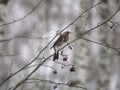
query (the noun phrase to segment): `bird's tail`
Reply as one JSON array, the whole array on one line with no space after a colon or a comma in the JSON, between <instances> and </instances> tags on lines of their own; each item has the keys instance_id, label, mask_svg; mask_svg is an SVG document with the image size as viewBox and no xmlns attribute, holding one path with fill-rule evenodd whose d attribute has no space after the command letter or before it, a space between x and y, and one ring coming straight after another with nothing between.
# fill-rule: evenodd
<instances>
[{"instance_id":1,"label":"bird's tail","mask_svg":"<svg viewBox=\"0 0 120 90\"><path fill-rule=\"evenodd\" d=\"M53 60L54 62L57 58L58 61L59 57L59 53L58 50L55 54L54 52Z\"/></svg>"},{"instance_id":2,"label":"bird's tail","mask_svg":"<svg viewBox=\"0 0 120 90\"><path fill-rule=\"evenodd\" d=\"M55 61L57 59L58 61L59 57L59 51L57 51L55 47L53 47L55 52L53 57L53 61Z\"/></svg>"}]
</instances>

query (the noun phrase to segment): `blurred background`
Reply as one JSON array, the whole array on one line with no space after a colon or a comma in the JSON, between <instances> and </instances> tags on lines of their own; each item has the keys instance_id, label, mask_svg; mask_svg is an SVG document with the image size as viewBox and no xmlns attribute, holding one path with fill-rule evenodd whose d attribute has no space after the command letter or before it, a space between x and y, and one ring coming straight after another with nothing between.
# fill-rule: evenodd
<instances>
[{"instance_id":1,"label":"blurred background","mask_svg":"<svg viewBox=\"0 0 120 90\"><path fill-rule=\"evenodd\" d=\"M101 0L40 0L0 0L0 82L3 82L6 78L14 73L20 69L34 59L43 48L47 45L49 41L63 29L68 25L70 26L64 30L71 32L70 37L70 42L78 37L83 33L98 25L106 20L111 17L118 8L120 4L120 0L103 0L103 2L95 7L89 10L81 16L81 13L98 3ZM49 58L45 63L41 65L37 71L32 74L31 78L23 83L17 90L55 90L53 89L60 90L83 90L86 88L89 90L120 90L120 52L119 54L120 48L120 12L118 12L112 19L100 27L97 28L92 31L87 33L81 38L70 44L71 48L67 46L63 49L63 53L68 57L64 59L64 57L60 55L59 60L53 61L53 57ZM12 90L12 86L13 87L30 73L37 65L40 62L45 58L54 53L54 50L50 48L59 36L59 35L52 41L39 56L31 65L15 75L8 80L0 86L0 90ZM83 88L78 88L76 86L85 87ZM76 87L71 87L75 85Z\"/></svg>"}]
</instances>

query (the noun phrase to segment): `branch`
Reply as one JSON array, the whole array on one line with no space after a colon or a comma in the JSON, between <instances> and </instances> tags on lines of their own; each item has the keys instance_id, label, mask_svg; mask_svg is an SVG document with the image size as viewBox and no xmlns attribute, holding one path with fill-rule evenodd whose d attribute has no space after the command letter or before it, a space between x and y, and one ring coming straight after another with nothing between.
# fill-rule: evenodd
<instances>
[{"instance_id":1,"label":"branch","mask_svg":"<svg viewBox=\"0 0 120 90\"><path fill-rule=\"evenodd\" d=\"M0 43L5 42L6 42L16 39L23 39L21 38L28 39L47 39L43 37L34 37L22 36L15 36L17 37L13 37L6 39L0 40Z\"/></svg>"},{"instance_id":2,"label":"branch","mask_svg":"<svg viewBox=\"0 0 120 90\"><path fill-rule=\"evenodd\" d=\"M102 23L91 29L83 33L82 35L78 36L79 37L75 39L69 43L70 44L74 42L86 34L90 32L103 25L109 21L110 19L111 21L111 17L112 18L116 15L120 8L118 8L114 14L108 19ZM36 68L25 78L18 83L13 89L14 90L16 89L30 77L33 73L37 71L37 70L41 65L47 61L47 59L49 59L52 55L53 57L53 54L47 57L47 58L42 61L44 62L40 62ZM66 48L64 47L68 46L68 43L67 45L66 45L62 48L60 49Z\"/></svg>"},{"instance_id":3,"label":"branch","mask_svg":"<svg viewBox=\"0 0 120 90\"><path fill-rule=\"evenodd\" d=\"M0 86L3 84L12 77L15 76L15 75L23 70L35 61L39 56L50 44L57 36L57 35L53 37L53 39L49 42L48 43L36 56L33 60L23 67L11 75L3 81L0 83ZM86 10L82 13L73 21L60 31L62 32L72 25L74 22L78 20L81 16L89 11L96 6L100 4L101 4L102 1L98 3ZM30 13L29 11L30 15L32 11L36 8L37 8L38 5L42 3L39 3L43 1L43 0L39 2L35 8L33 8L33 9ZM24 15L24 18L20 18L22 19L26 18L29 14L28 13L25 17ZM11 24L16 22L9 22L11 23L9 24ZM44 62L43 60L43 63L47 60L46 58ZM7 24L4 25L8 25L9 23L7 23ZM20 20L21 19L17 20L20 21ZM1 26L1 25L0 24L0 26ZM52 56L52 55L51 54L51 56ZM50 57L50 56L49 55L49 57ZM39 68L39 67L38 66L38 68ZM35 69L35 71L36 71L36 70Z\"/></svg>"},{"instance_id":4,"label":"branch","mask_svg":"<svg viewBox=\"0 0 120 90\"><path fill-rule=\"evenodd\" d=\"M120 49L120 48L116 48L111 46L108 44L103 43L95 41L88 39L80 37L82 38L79 38L93 43L107 47L111 49L112 49L118 53L120 53L120 51L116 50L119 49Z\"/></svg>"},{"instance_id":5,"label":"branch","mask_svg":"<svg viewBox=\"0 0 120 90\"><path fill-rule=\"evenodd\" d=\"M82 89L89 90L87 88L80 86L71 85L73 84L69 82L67 83L62 83L48 80L40 79L34 78L30 78L26 81L32 81L30 82L24 82L27 83L33 83L33 81L43 82L51 84L54 84L58 86L58 85L62 85L66 86L71 87Z\"/></svg>"},{"instance_id":6,"label":"branch","mask_svg":"<svg viewBox=\"0 0 120 90\"><path fill-rule=\"evenodd\" d=\"M38 65L31 73L18 83L17 83L13 89L14 90L15 90L23 83L35 72L37 71L39 67L45 63L49 58L53 56L53 54L51 55L46 58L41 62L38 64Z\"/></svg>"},{"instance_id":7,"label":"branch","mask_svg":"<svg viewBox=\"0 0 120 90\"><path fill-rule=\"evenodd\" d=\"M31 14L34 13L32 12L36 10L35 9L45 0L40 0L42 1L39 1L35 7L29 12L24 16L18 19L11 21L10 22L1 24L0 27L7 25L13 24L22 20L26 18Z\"/></svg>"},{"instance_id":8,"label":"branch","mask_svg":"<svg viewBox=\"0 0 120 90\"><path fill-rule=\"evenodd\" d=\"M120 5L119 7L113 15L105 21L98 25L85 32L80 35L75 39L73 40L62 48L62 49L67 46L67 45L72 43L84 36L86 34L92 31L101 26L105 24L109 21L119 12L120 8Z\"/></svg>"},{"instance_id":9,"label":"branch","mask_svg":"<svg viewBox=\"0 0 120 90\"><path fill-rule=\"evenodd\" d=\"M108 22L108 21L116 15L120 8L120 6L117 11L108 19L102 23L91 29L85 32L77 38L70 42L69 44L73 43L74 42L86 34L101 26ZM44 62L40 62L36 68L25 78L18 83L13 89L14 90L16 89L30 77L42 64L47 61L47 59L51 57L52 55L53 57L53 54L47 57L47 58L42 61ZM52 41L50 41L42 50L35 58L35 60L34 58L32 62L36 60L39 55L40 55L43 50L44 52L44 50ZM68 44L63 47L63 48L67 46ZM51 39L53 40L55 38ZM71 24L70 23L70 25L71 25ZM66 29L66 28L65 27L65 29ZM63 28L63 30L64 30L64 29ZM30 65L30 64L29 63L29 65Z\"/></svg>"},{"instance_id":10,"label":"branch","mask_svg":"<svg viewBox=\"0 0 120 90\"><path fill-rule=\"evenodd\" d=\"M91 10L93 8L97 6L103 2L102 0L101 1L89 8L82 13L75 19L69 24L64 28L62 29L60 33L62 32L72 25L81 17L83 16L81 15L83 15L87 12Z\"/></svg>"}]
</instances>

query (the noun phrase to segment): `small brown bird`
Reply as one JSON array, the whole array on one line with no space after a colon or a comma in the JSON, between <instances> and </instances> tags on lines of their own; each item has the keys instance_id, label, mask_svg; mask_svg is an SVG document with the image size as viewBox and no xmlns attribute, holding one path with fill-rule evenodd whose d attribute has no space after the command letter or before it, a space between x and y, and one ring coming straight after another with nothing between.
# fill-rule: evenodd
<instances>
[{"instance_id":1,"label":"small brown bird","mask_svg":"<svg viewBox=\"0 0 120 90\"><path fill-rule=\"evenodd\" d=\"M55 42L51 48L54 48L55 52L53 60L55 60L59 58L59 51L56 50L56 49L69 41L69 36L70 32L68 31L65 32L59 36L59 37Z\"/></svg>"}]
</instances>

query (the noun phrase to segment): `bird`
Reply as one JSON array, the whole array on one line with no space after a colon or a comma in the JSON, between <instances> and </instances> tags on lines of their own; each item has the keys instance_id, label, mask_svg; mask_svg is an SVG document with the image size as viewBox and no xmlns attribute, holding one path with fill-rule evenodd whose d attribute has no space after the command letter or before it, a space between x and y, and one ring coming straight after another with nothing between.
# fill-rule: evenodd
<instances>
[{"instance_id":1,"label":"bird","mask_svg":"<svg viewBox=\"0 0 120 90\"><path fill-rule=\"evenodd\" d=\"M55 53L54 54L53 59L54 61L59 58L59 51L57 49L61 46L66 43L68 43L69 39L70 32L68 31L65 32L59 36L59 37L55 42L51 48L54 48Z\"/></svg>"}]
</instances>

